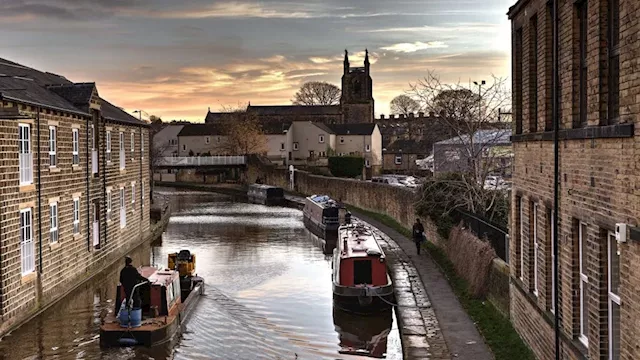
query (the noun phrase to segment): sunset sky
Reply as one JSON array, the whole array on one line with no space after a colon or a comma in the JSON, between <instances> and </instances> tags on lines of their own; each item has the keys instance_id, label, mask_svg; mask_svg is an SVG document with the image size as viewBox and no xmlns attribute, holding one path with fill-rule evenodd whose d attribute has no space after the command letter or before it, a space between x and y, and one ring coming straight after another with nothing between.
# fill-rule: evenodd
<instances>
[{"instance_id":1,"label":"sunset sky","mask_svg":"<svg viewBox=\"0 0 640 360\"><path fill-rule=\"evenodd\" d=\"M303 0L224 1L202 0L2 0L0 4L0 31L3 35L0 57L42 70L60 74L75 82L96 81L100 96L130 111L141 108L166 120L181 119L202 122L209 106L212 111L249 102L253 105L289 104L299 86L306 81L322 80L340 85L344 48L350 51L352 66L361 66L365 47L370 50L376 114L389 114L389 101L430 70L435 70L444 81L490 80L492 74L503 77L510 76L510 26L505 12L516 0Z\"/></svg>"}]
</instances>

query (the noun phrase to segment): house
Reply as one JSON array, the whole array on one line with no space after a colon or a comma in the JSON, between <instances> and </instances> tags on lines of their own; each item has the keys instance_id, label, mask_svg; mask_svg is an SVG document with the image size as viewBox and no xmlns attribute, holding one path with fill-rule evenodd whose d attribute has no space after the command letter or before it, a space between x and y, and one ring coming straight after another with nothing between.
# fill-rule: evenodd
<instances>
[{"instance_id":1,"label":"house","mask_svg":"<svg viewBox=\"0 0 640 360\"><path fill-rule=\"evenodd\" d=\"M41 71L0 58L0 131L3 165L0 169L0 187L3 191L0 205L1 255L0 312L3 320L0 324L0 333L58 299L85 278L110 264L150 237L149 228L149 126L102 98L95 83L74 83L62 76Z\"/></svg>"},{"instance_id":2,"label":"house","mask_svg":"<svg viewBox=\"0 0 640 360\"><path fill-rule=\"evenodd\" d=\"M368 177L381 173L382 167L382 137L378 125L374 123L362 123L360 124L328 124L327 126L332 132L335 138L334 153L344 157L346 155L363 157L365 161L365 170Z\"/></svg>"},{"instance_id":3,"label":"house","mask_svg":"<svg viewBox=\"0 0 640 360\"><path fill-rule=\"evenodd\" d=\"M224 131L221 124L185 124L178 134L178 157L214 155L224 155L229 153L226 147L227 140L227 136L224 135Z\"/></svg>"},{"instance_id":4,"label":"house","mask_svg":"<svg viewBox=\"0 0 640 360\"><path fill-rule=\"evenodd\" d=\"M640 349L637 332L640 319L640 303L637 296L640 283L638 222L640 218L639 161L638 109L640 105L637 60L639 42L634 37L640 28L637 21L640 11L636 0L604 1L559 0L558 27L561 31L555 34L550 3L542 0L520 0L508 11L512 32L513 149L515 156L513 170L510 223L510 317L515 328L538 359L552 359L555 353L555 314L559 315L560 358L565 359L640 359ZM558 174L555 170L555 120L558 121ZM618 241L616 235L617 224L628 224L627 234ZM556 70L558 79L556 92L553 81ZM558 263L558 283L553 264ZM553 111L553 103L559 104L558 112ZM554 212L556 198L559 212ZM553 300L557 293L558 305Z\"/></svg>"},{"instance_id":5,"label":"house","mask_svg":"<svg viewBox=\"0 0 640 360\"><path fill-rule=\"evenodd\" d=\"M465 172L472 169L472 161L474 158L489 166L489 172L495 175L510 176L511 172L512 153L510 136L512 131L503 129L494 129L492 130L478 130L471 136L467 134L458 136L438 142L433 145L433 149L434 173L453 172Z\"/></svg>"},{"instance_id":6,"label":"house","mask_svg":"<svg viewBox=\"0 0 640 360\"><path fill-rule=\"evenodd\" d=\"M267 143L267 157L272 162L279 165L283 165L287 157L287 133L291 127L291 123L268 122L262 125L262 130L266 137Z\"/></svg>"},{"instance_id":7,"label":"house","mask_svg":"<svg viewBox=\"0 0 640 360\"><path fill-rule=\"evenodd\" d=\"M289 165L327 166L327 157L332 153L332 149L335 149L335 136L332 129L323 123L307 121L294 121L287 132L285 145L287 157L286 164Z\"/></svg>"},{"instance_id":8,"label":"house","mask_svg":"<svg viewBox=\"0 0 640 360\"><path fill-rule=\"evenodd\" d=\"M153 146L155 150L155 156L164 157L171 157L178 156L179 152L178 139L178 135L183 128L184 124L175 125L171 124L165 124L162 128L153 135Z\"/></svg>"},{"instance_id":9,"label":"house","mask_svg":"<svg viewBox=\"0 0 640 360\"><path fill-rule=\"evenodd\" d=\"M397 171L401 172L408 171L414 171L421 170L421 168L416 162L417 160L421 160L427 157L432 149L427 148L424 142L412 139L399 139L391 143L387 148L383 149L383 169L386 171Z\"/></svg>"}]
</instances>

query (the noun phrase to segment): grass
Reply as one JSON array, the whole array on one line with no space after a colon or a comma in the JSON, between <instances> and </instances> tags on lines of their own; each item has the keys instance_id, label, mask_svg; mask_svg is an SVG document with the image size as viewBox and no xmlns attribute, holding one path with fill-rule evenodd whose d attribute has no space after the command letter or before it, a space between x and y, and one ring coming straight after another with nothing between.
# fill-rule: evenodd
<instances>
[{"instance_id":1,"label":"grass","mask_svg":"<svg viewBox=\"0 0 640 360\"><path fill-rule=\"evenodd\" d=\"M468 290L467 282L457 275L453 265L443 250L432 243L427 242L424 246L444 274L461 304L474 322L497 360L510 360L514 359L523 360L534 360L534 355L518 335L508 318L502 315L490 302L471 296ZM400 224L394 219L389 216L349 206L352 210L372 218L407 237L411 237L411 231Z\"/></svg>"}]
</instances>

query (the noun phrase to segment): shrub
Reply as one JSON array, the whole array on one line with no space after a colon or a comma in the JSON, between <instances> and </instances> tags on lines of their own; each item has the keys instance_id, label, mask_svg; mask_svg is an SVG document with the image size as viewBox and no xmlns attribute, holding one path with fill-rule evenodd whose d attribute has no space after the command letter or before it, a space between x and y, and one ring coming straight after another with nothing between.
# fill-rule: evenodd
<instances>
[{"instance_id":1,"label":"shrub","mask_svg":"<svg viewBox=\"0 0 640 360\"><path fill-rule=\"evenodd\" d=\"M340 157L329 157L328 160L329 165L329 169L334 176L339 177L343 177L354 178L361 175L364 167L364 159L361 157L349 157L344 156Z\"/></svg>"},{"instance_id":2,"label":"shrub","mask_svg":"<svg viewBox=\"0 0 640 360\"><path fill-rule=\"evenodd\" d=\"M490 269L492 265L493 259L497 257L496 253L489 243L478 238L472 233L458 225L451 230L450 236L445 246L445 251L449 259L452 263L458 275L465 279L468 283L470 293L477 298L483 298L487 292Z\"/></svg>"}]
</instances>

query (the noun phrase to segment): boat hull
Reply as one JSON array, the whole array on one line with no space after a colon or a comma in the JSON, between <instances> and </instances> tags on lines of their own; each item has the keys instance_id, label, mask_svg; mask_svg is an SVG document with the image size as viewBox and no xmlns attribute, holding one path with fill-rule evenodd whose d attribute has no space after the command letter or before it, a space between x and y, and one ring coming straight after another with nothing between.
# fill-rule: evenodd
<instances>
[{"instance_id":1,"label":"boat hull","mask_svg":"<svg viewBox=\"0 0 640 360\"><path fill-rule=\"evenodd\" d=\"M312 233L321 239L325 242L323 251L327 254L331 254L333 250L337 245L338 233L338 224L332 224L328 226L304 214L303 219L306 228Z\"/></svg>"},{"instance_id":2,"label":"boat hull","mask_svg":"<svg viewBox=\"0 0 640 360\"><path fill-rule=\"evenodd\" d=\"M194 277L195 285L183 303L178 313L174 315L164 316L144 320L142 326L135 328L128 328L122 327L113 318L112 321L103 323L100 329L100 346L105 347L132 346L145 346L149 347L173 341L191 314L197 303L204 293L205 284L202 278Z\"/></svg>"},{"instance_id":3,"label":"boat hull","mask_svg":"<svg viewBox=\"0 0 640 360\"><path fill-rule=\"evenodd\" d=\"M337 283L334 278L332 289L333 287L333 292L334 306L342 310L354 313L364 314L369 313L389 310L395 302L394 290L391 280L387 274L388 280L387 285L381 286L370 287L350 286L343 286Z\"/></svg>"},{"instance_id":4,"label":"boat hull","mask_svg":"<svg viewBox=\"0 0 640 360\"><path fill-rule=\"evenodd\" d=\"M267 198L259 196L248 196L248 199L250 203L258 204L262 205L271 206L284 206L285 204L285 199L283 198Z\"/></svg>"}]
</instances>

